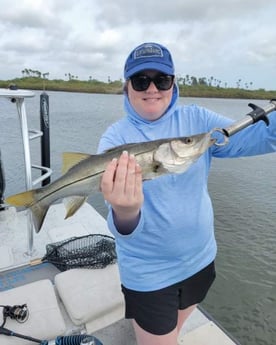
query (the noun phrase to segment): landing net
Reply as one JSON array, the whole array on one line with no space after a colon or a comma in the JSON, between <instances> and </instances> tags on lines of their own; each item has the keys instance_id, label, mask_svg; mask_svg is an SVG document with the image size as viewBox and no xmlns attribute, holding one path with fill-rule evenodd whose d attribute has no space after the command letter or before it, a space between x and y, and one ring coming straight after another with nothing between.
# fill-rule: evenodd
<instances>
[{"instance_id":1,"label":"landing net","mask_svg":"<svg viewBox=\"0 0 276 345\"><path fill-rule=\"evenodd\" d=\"M56 266L59 270L63 271L74 268L103 268L110 264L115 263L117 258L115 248L115 241L113 237L100 234L92 234L79 237L75 237L62 241L46 245L46 254L41 261L47 261Z\"/></svg>"}]
</instances>

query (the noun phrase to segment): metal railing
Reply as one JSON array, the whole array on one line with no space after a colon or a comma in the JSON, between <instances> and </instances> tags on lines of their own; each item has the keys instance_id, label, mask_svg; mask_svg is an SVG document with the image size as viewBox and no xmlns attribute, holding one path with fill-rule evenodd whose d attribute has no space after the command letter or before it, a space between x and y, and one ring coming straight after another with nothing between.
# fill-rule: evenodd
<instances>
[{"instance_id":1,"label":"metal railing","mask_svg":"<svg viewBox=\"0 0 276 345\"><path fill-rule=\"evenodd\" d=\"M29 129L28 127L26 110L25 105L25 98L30 98L36 95L31 91L24 90L20 90L0 89L0 96L8 99L12 102L16 104L20 124L23 146L25 172L26 190L30 190L36 185L42 182L50 177L52 173L52 169L41 165L36 165L31 163L30 141L39 138L43 137L43 132L35 129ZM33 240L34 228L32 218L31 211L28 211L28 222L27 226L28 232L28 242L27 255L31 256L33 252ZM33 181L32 174L32 169L37 169L41 170L42 174L41 176L34 180Z\"/></svg>"}]
</instances>

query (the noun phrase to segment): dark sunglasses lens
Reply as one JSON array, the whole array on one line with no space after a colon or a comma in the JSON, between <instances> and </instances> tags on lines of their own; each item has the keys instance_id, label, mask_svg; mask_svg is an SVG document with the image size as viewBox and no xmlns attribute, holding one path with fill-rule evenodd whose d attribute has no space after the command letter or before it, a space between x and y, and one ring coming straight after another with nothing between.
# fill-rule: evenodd
<instances>
[{"instance_id":1,"label":"dark sunglasses lens","mask_svg":"<svg viewBox=\"0 0 276 345\"><path fill-rule=\"evenodd\" d=\"M152 78L148 76L144 75L137 75L130 78L132 86L135 91L143 91L147 90L151 82L153 82L158 90L164 90L162 91L168 90L170 89L172 85L174 80L174 76L170 75L157 75L156 77Z\"/></svg>"},{"instance_id":2,"label":"dark sunglasses lens","mask_svg":"<svg viewBox=\"0 0 276 345\"><path fill-rule=\"evenodd\" d=\"M151 82L151 78L150 78L147 76L141 75L137 75L139 76L134 76L131 78L131 82L132 86L135 91L143 91L147 90Z\"/></svg>"},{"instance_id":3,"label":"dark sunglasses lens","mask_svg":"<svg viewBox=\"0 0 276 345\"><path fill-rule=\"evenodd\" d=\"M174 77L171 75L160 75L156 77L155 77L154 81L153 79L155 85L158 89L159 90L169 90L171 87L173 83Z\"/></svg>"}]
</instances>

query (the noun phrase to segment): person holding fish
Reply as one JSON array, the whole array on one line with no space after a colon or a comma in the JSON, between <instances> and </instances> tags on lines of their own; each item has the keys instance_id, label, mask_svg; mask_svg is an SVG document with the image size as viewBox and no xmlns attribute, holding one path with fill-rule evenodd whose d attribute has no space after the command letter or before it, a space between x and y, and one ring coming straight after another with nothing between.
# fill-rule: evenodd
<instances>
[{"instance_id":1,"label":"person holding fish","mask_svg":"<svg viewBox=\"0 0 276 345\"><path fill-rule=\"evenodd\" d=\"M138 345L176 345L179 330L194 309L205 297L215 278L215 262L217 247L214 232L214 218L212 205L208 191L208 178L212 157L223 158L258 155L276 151L276 100L266 110L253 106L253 113L237 125L234 121L214 112L196 105L178 105L178 91L173 60L167 48L157 43L144 43L132 51L126 60L124 72L125 79L124 96L126 116L109 127L101 137L97 155L69 153L64 154L64 175L46 186L10 196L5 200L9 204L31 208L33 222L36 232L40 231L50 205L60 199L66 198L66 218L73 215L81 206L90 194L101 189L109 208L107 220L109 228L115 238L119 270L126 306L125 317L133 320ZM220 140L230 136L228 143ZM266 116L270 111L269 124Z\"/></svg>"},{"instance_id":2,"label":"person holding fish","mask_svg":"<svg viewBox=\"0 0 276 345\"><path fill-rule=\"evenodd\" d=\"M258 155L276 151L276 111L271 113L269 127L261 121L230 137L228 145L214 145L210 142L206 143L202 154L194 164L186 171L178 174L166 174L152 180L143 181L143 168L137 157L126 149L119 157L115 157L107 165L103 174L100 187L109 208L107 221L110 230L115 237L120 275L126 306L125 317L132 319L138 345L176 345L179 330L194 309L205 297L215 278L215 260L217 248L214 232L214 216L207 185L212 157L225 158ZM124 95L125 116L106 130L99 143L98 154L117 146L132 143L142 143L163 138L189 137L202 133L210 133L215 128L224 128L233 124L232 120L214 112L196 105L178 105L178 89L175 78L174 64L170 52L161 44L148 42L141 44L132 51L126 61L124 71L125 82ZM169 156L172 165L177 164L177 157L172 159L173 145L159 151L158 162L165 161ZM154 169L160 167L154 163L155 156L153 152L148 158ZM194 152L200 149L193 145Z\"/></svg>"}]
</instances>

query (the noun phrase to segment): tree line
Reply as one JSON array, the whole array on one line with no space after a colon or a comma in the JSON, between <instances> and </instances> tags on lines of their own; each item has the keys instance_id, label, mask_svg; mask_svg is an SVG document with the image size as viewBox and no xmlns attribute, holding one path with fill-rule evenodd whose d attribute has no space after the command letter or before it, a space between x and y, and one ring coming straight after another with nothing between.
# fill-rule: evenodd
<instances>
[{"instance_id":1,"label":"tree line","mask_svg":"<svg viewBox=\"0 0 276 345\"><path fill-rule=\"evenodd\" d=\"M178 83L181 85L186 86L184 85L191 86L200 86L198 85L206 86L210 86L219 88L221 87L228 88L228 83L226 82L222 82L221 80L217 79L212 76L208 78L206 77L200 77L198 78L193 76L187 75L184 77L178 77ZM252 88L253 84L253 82L245 82L244 84L244 88L247 89ZM238 79L237 83L236 81L236 87L241 89L242 85L242 79Z\"/></svg>"},{"instance_id":2,"label":"tree line","mask_svg":"<svg viewBox=\"0 0 276 345\"><path fill-rule=\"evenodd\" d=\"M178 75L177 80L179 85L188 86L207 86L219 88L229 88L228 83L214 77L213 76L209 77L199 77L191 76L187 74L185 77L179 76ZM48 79L50 74L49 72L43 73L39 71L25 68L21 72L24 78L27 77L35 77L39 78ZM252 89L253 82L243 82L241 78L236 81L236 88ZM78 76L73 74L69 72L70 73L65 73L65 77L70 81L75 80L79 80ZM90 75L87 81L98 81L91 76ZM107 78L107 83L113 83L109 75ZM122 82L121 78L119 81Z\"/></svg>"},{"instance_id":3,"label":"tree line","mask_svg":"<svg viewBox=\"0 0 276 345\"><path fill-rule=\"evenodd\" d=\"M49 72L43 73L37 70L34 70L25 68L25 69L21 71L21 72L24 78L25 77L35 77L47 79L48 78L50 74Z\"/></svg>"}]
</instances>

